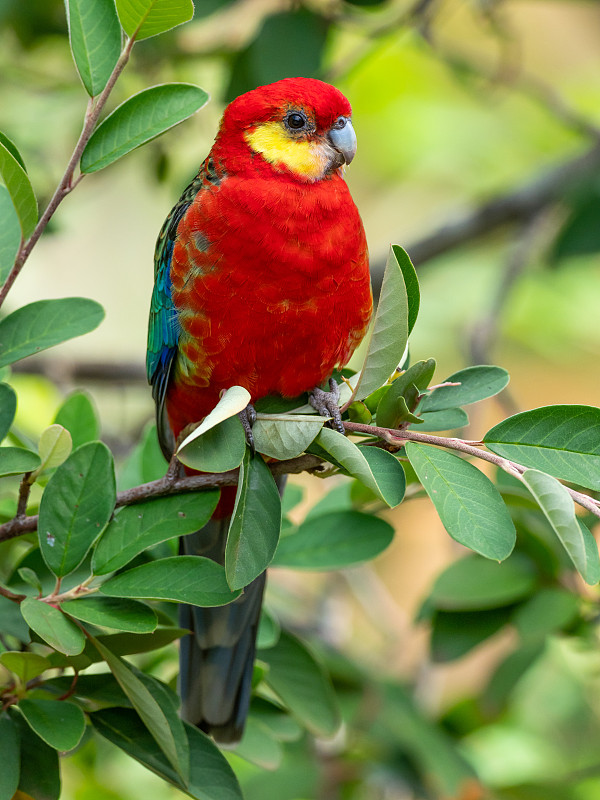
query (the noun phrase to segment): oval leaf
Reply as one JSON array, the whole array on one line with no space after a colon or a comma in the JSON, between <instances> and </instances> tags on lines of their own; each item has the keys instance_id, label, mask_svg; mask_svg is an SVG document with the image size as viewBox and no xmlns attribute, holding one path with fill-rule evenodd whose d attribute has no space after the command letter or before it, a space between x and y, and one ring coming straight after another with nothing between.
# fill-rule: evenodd
<instances>
[{"instance_id":1,"label":"oval leaf","mask_svg":"<svg viewBox=\"0 0 600 800\"><path fill-rule=\"evenodd\" d=\"M421 423L418 427L419 432L430 432L452 430L466 426L470 422L467 413L461 408L449 408L444 410L421 413L419 410L419 416Z\"/></svg>"},{"instance_id":2,"label":"oval leaf","mask_svg":"<svg viewBox=\"0 0 600 800\"><path fill-rule=\"evenodd\" d=\"M279 543L272 566L288 567L297 569L320 570L331 570L343 568L373 559L389 546L394 536L394 529L390 524L373 515L354 511L344 511L324 514L301 524L296 532L282 538Z\"/></svg>"},{"instance_id":3,"label":"oval leaf","mask_svg":"<svg viewBox=\"0 0 600 800\"><path fill-rule=\"evenodd\" d=\"M184 440L180 445L178 453L192 442L220 423L235 416L245 409L251 400L251 395L246 389L240 386L232 386L223 393L215 407L193 431Z\"/></svg>"},{"instance_id":4,"label":"oval leaf","mask_svg":"<svg viewBox=\"0 0 600 800\"><path fill-rule=\"evenodd\" d=\"M399 504L403 498L405 486L405 476L400 462L391 454L378 448L364 447L359 448L347 438L341 434L328 428L323 428L316 439L315 444L328 454L350 474L359 480L369 488L389 506L393 507ZM317 454L322 455L318 450L314 450Z\"/></svg>"},{"instance_id":5,"label":"oval leaf","mask_svg":"<svg viewBox=\"0 0 600 800\"><path fill-rule=\"evenodd\" d=\"M426 389L434 374L436 363L432 358L426 361L418 362L396 378L382 394L376 408L378 426L396 429L399 424L409 418L404 414L407 409L414 411L418 401L419 393ZM402 399L406 400L404 404L399 403Z\"/></svg>"},{"instance_id":6,"label":"oval leaf","mask_svg":"<svg viewBox=\"0 0 600 800\"><path fill-rule=\"evenodd\" d=\"M189 772L189 749L178 747L181 737L185 737L182 723L177 716L175 709L168 703L157 701L163 697L158 691L151 691L126 662L114 654L97 639L91 640L108 665L115 678L129 699L158 745L180 777L186 782Z\"/></svg>"},{"instance_id":7,"label":"oval leaf","mask_svg":"<svg viewBox=\"0 0 600 800\"><path fill-rule=\"evenodd\" d=\"M82 446L72 453L65 463L61 465L50 479L41 500L38 527L38 533L41 552L48 567L59 577L69 574L79 565L110 519L114 509L116 490L112 454L102 442L93 442Z\"/></svg>"},{"instance_id":8,"label":"oval leaf","mask_svg":"<svg viewBox=\"0 0 600 800\"><path fill-rule=\"evenodd\" d=\"M591 489L600 490L600 438L597 433L600 428L600 408L581 405L556 405L543 407L517 414L494 426L483 438L485 445L494 453L567 481L571 481Z\"/></svg>"},{"instance_id":9,"label":"oval leaf","mask_svg":"<svg viewBox=\"0 0 600 800\"><path fill-rule=\"evenodd\" d=\"M85 644L85 638L81 629L58 609L42 601L32 598L25 598L20 606L23 617L31 629L35 631L45 642L58 651L67 655L77 655L83 651Z\"/></svg>"},{"instance_id":10,"label":"oval leaf","mask_svg":"<svg viewBox=\"0 0 600 800\"><path fill-rule=\"evenodd\" d=\"M30 680L40 675L46 670L51 668L51 663L47 658L36 653L15 651L5 651L0 656L0 663L20 678L21 682L25 684Z\"/></svg>"},{"instance_id":11,"label":"oval leaf","mask_svg":"<svg viewBox=\"0 0 600 800\"><path fill-rule=\"evenodd\" d=\"M470 555L451 564L436 580L429 598L436 608L450 611L477 610L500 608L523 599L533 593L536 587L536 576L532 564L525 558L519 557L517 554L503 564L498 564L475 555Z\"/></svg>"},{"instance_id":12,"label":"oval leaf","mask_svg":"<svg viewBox=\"0 0 600 800\"><path fill-rule=\"evenodd\" d=\"M101 575L118 570L147 548L174 537L188 534L200 529L207 523L215 509L219 498L219 491L214 490L195 494L158 498L143 503L123 508L110 522L95 549L92 562L94 574Z\"/></svg>"},{"instance_id":13,"label":"oval leaf","mask_svg":"<svg viewBox=\"0 0 600 800\"><path fill-rule=\"evenodd\" d=\"M294 458L302 454L318 434L327 418L307 415L278 415L258 414L252 430L256 451L270 457L282 460Z\"/></svg>"},{"instance_id":14,"label":"oval leaf","mask_svg":"<svg viewBox=\"0 0 600 800\"><path fill-rule=\"evenodd\" d=\"M0 286L4 283L10 271L14 264L20 247L22 234L19 219L7 188L0 184Z\"/></svg>"},{"instance_id":15,"label":"oval leaf","mask_svg":"<svg viewBox=\"0 0 600 800\"><path fill-rule=\"evenodd\" d=\"M37 202L30 182L25 170L4 144L0 142L0 179L8 191L14 208L18 217L23 238L27 239L32 233L35 228L38 218Z\"/></svg>"},{"instance_id":16,"label":"oval leaf","mask_svg":"<svg viewBox=\"0 0 600 800\"><path fill-rule=\"evenodd\" d=\"M429 446L407 441L405 449L410 462L424 488L433 502L445 528L452 538L489 559L504 560L512 552L516 539L516 531L508 510L495 486L482 472L465 460L445 451Z\"/></svg>"},{"instance_id":17,"label":"oval leaf","mask_svg":"<svg viewBox=\"0 0 600 800\"><path fill-rule=\"evenodd\" d=\"M281 526L281 499L271 472L260 455L252 455L248 449L241 464L239 481L233 513L228 533L225 554L225 570L228 584L233 589L240 589L247 585L264 571L273 558L278 542Z\"/></svg>"},{"instance_id":18,"label":"oval leaf","mask_svg":"<svg viewBox=\"0 0 600 800\"><path fill-rule=\"evenodd\" d=\"M268 663L269 669L264 680L281 699L299 721L310 731L318 736L332 737L339 727L341 720L336 698L328 676L313 656L299 640L288 633L282 631L278 643L273 647L260 651L259 657Z\"/></svg>"},{"instance_id":19,"label":"oval leaf","mask_svg":"<svg viewBox=\"0 0 600 800\"><path fill-rule=\"evenodd\" d=\"M377 308L367 343L367 355L351 399L362 400L383 384L396 369L407 344L409 328L409 303L400 259L404 262L405 253L399 248L391 248L386 265Z\"/></svg>"},{"instance_id":20,"label":"oval leaf","mask_svg":"<svg viewBox=\"0 0 600 800\"><path fill-rule=\"evenodd\" d=\"M148 633L154 631L158 624L156 614L153 609L143 603L128 599L94 596L90 596L68 601L61 604L62 611L77 619L96 625L123 631L135 633Z\"/></svg>"},{"instance_id":21,"label":"oval leaf","mask_svg":"<svg viewBox=\"0 0 600 800\"><path fill-rule=\"evenodd\" d=\"M46 744L27 724L22 716L15 713L12 719L19 727L21 756L19 789L16 794L14 800L31 800L31 798L45 800L59 800L61 789L59 755L57 751Z\"/></svg>"},{"instance_id":22,"label":"oval leaf","mask_svg":"<svg viewBox=\"0 0 600 800\"><path fill-rule=\"evenodd\" d=\"M74 61L82 81L89 95L93 97L97 95L104 89L120 55L121 45L121 28L113 0L67 0L68 23L70 44Z\"/></svg>"},{"instance_id":23,"label":"oval leaf","mask_svg":"<svg viewBox=\"0 0 600 800\"><path fill-rule=\"evenodd\" d=\"M234 773L225 758L211 739L196 728L184 722L184 727L188 740L190 756L190 775L188 784L184 786L181 780L164 755L136 712L125 708L107 708L90 714L90 719L97 732L142 764L179 789L185 790L187 794L199 800L242 800L242 793Z\"/></svg>"},{"instance_id":24,"label":"oval leaf","mask_svg":"<svg viewBox=\"0 0 600 800\"><path fill-rule=\"evenodd\" d=\"M107 596L167 600L208 607L224 605L235 599L241 592L232 592L227 584L224 568L208 558L197 556L177 556L147 563L124 572L110 579L100 587L100 591Z\"/></svg>"},{"instance_id":25,"label":"oval leaf","mask_svg":"<svg viewBox=\"0 0 600 800\"><path fill-rule=\"evenodd\" d=\"M163 33L192 19L194 12L193 0L117 0L116 4L120 20L123 28L129 37L135 36L136 41Z\"/></svg>"},{"instance_id":26,"label":"oval leaf","mask_svg":"<svg viewBox=\"0 0 600 800\"><path fill-rule=\"evenodd\" d=\"M0 800L11 800L14 796L19 784L20 772L20 744L19 729L13 720L6 713L0 713L0 742L2 742L2 753L3 765L0 771Z\"/></svg>"},{"instance_id":27,"label":"oval leaf","mask_svg":"<svg viewBox=\"0 0 600 800\"><path fill-rule=\"evenodd\" d=\"M443 383L455 383L460 384L455 386L442 386L436 389L427 397L423 401L420 407L420 411L436 411L470 404L495 395L505 388L510 379L507 371L497 366L482 365L469 367L459 371L448 377Z\"/></svg>"},{"instance_id":28,"label":"oval leaf","mask_svg":"<svg viewBox=\"0 0 600 800\"><path fill-rule=\"evenodd\" d=\"M10 385L4 383L0 383L0 441L2 441L8 433L13 422L16 411L17 401L16 394Z\"/></svg>"},{"instance_id":29,"label":"oval leaf","mask_svg":"<svg viewBox=\"0 0 600 800\"><path fill-rule=\"evenodd\" d=\"M526 470L520 478L527 487L536 500L578 571L588 584L595 585L600 581L600 558L594 537L576 517L574 503L566 488L551 476L536 470Z\"/></svg>"},{"instance_id":30,"label":"oval leaf","mask_svg":"<svg viewBox=\"0 0 600 800\"><path fill-rule=\"evenodd\" d=\"M67 340L94 330L104 318L104 309L95 301L83 298L74 297L39 301L32 303L17 310L0 321L0 367L10 364Z\"/></svg>"},{"instance_id":31,"label":"oval leaf","mask_svg":"<svg viewBox=\"0 0 600 800\"><path fill-rule=\"evenodd\" d=\"M54 423L63 426L71 434L73 450L81 445L98 439L100 435L100 425L95 407L89 395L81 391L75 391L67 398L56 413Z\"/></svg>"},{"instance_id":32,"label":"oval leaf","mask_svg":"<svg viewBox=\"0 0 600 800\"><path fill-rule=\"evenodd\" d=\"M41 435L38 448L39 454L42 462L41 469L50 469L58 466L64 462L70 454L72 449L72 441L70 433L59 424L53 424L44 430Z\"/></svg>"},{"instance_id":33,"label":"oval leaf","mask_svg":"<svg viewBox=\"0 0 600 800\"><path fill-rule=\"evenodd\" d=\"M180 448L176 455L182 463L197 470L205 472L225 472L236 468L241 464L246 448L245 434L241 423L237 415L228 418L208 430Z\"/></svg>"},{"instance_id":34,"label":"oval leaf","mask_svg":"<svg viewBox=\"0 0 600 800\"><path fill-rule=\"evenodd\" d=\"M37 454L22 448L14 447L0 447L0 476L14 475L32 471L38 468L41 462Z\"/></svg>"},{"instance_id":35,"label":"oval leaf","mask_svg":"<svg viewBox=\"0 0 600 800\"><path fill-rule=\"evenodd\" d=\"M149 88L135 95L116 108L96 129L90 138L81 158L81 172L86 173L95 172L107 166L126 154L158 136L187 118L204 106L208 100L208 94L197 86L181 83L172 83Z\"/></svg>"},{"instance_id":36,"label":"oval leaf","mask_svg":"<svg viewBox=\"0 0 600 800\"><path fill-rule=\"evenodd\" d=\"M85 719L82 709L70 702L32 698L25 698L19 702L18 707L27 722L33 731L50 746L59 751L68 751L76 747L83 735L85 728Z\"/></svg>"}]
</instances>

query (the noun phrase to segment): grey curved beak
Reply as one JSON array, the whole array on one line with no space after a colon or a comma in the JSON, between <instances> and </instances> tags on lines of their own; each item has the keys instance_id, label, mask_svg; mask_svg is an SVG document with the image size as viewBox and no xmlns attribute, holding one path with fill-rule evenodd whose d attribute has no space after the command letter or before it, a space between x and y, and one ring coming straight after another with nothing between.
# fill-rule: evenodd
<instances>
[{"instance_id":1,"label":"grey curved beak","mask_svg":"<svg viewBox=\"0 0 600 800\"><path fill-rule=\"evenodd\" d=\"M355 156L357 148L357 141L355 132L350 119L346 118L344 127L337 127L337 124L328 131L327 137L334 148L342 156L344 164L349 165Z\"/></svg>"}]
</instances>

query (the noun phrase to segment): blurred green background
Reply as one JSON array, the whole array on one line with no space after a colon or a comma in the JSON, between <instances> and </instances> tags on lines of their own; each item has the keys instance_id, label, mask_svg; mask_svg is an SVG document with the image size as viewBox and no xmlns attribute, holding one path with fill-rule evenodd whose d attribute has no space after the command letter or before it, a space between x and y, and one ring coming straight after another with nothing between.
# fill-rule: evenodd
<instances>
[{"instance_id":1,"label":"blurred green background","mask_svg":"<svg viewBox=\"0 0 600 800\"><path fill-rule=\"evenodd\" d=\"M491 424L515 410L556 403L598 404L600 390L600 3L569 0L420 0L413 4L396 0L236 1L198 0L194 22L139 45L112 98L113 106L148 85L173 80L194 82L211 93L211 103L191 120L102 173L88 177L60 209L8 298L9 311L35 299L73 295L92 296L105 306L108 318L96 332L58 347L50 357L29 360L13 382L19 393L18 425L35 435L51 422L64 393L74 386L89 387L100 409L104 435L118 455L127 453L154 412L143 369L154 243L162 221L211 146L224 105L236 94L288 75L317 76L336 84L351 100L360 150L346 176L366 226L376 286L390 242L402 244L415 259L421 282L422 307L411 345L412 359L436 357L439 379L468 363L497 363L511 372L510 396L487 402L465 436L476 440ZM397 528L396 542L374 565L327 577L277 571L271 576L271 598L293 622L354 659L356 670L410 683L418 706L438 725L434 733L419 730L410 709L387 721L371 739L360 738L360 726L345 740L315 747L320 772L306 762L308 749L291 744L279 773L269 774L236 760L249 798L395 800L448 797L442 777L425 790L419 781L399 780L391 764L409 757L401 747L381 759L382 742L419 739L423 745L403 774L452 770L448 741L482 779L462 783L461 799L594 800L600 796L600 659L594 637L548 637L543 654L517 683L517 670L501 712L484 716L475 700L516 640L508 627L459 660L432 662L427 626L412 622L437 573L463 551L447 537L427 499L416 499L385 515ZM70 58L61 0L0 0L0 128L19 145L43 206L60 177L81 126L86 100ZM87 745L65 766L65 800L169 798L178 794L105 743ZM297 521L329 485L299 477L306 498L293 512ZM343 751L347 773L336 775L336 756ZM577 586L591 605L594 609L595 591ZM337 672L343 689L345 664Z\"/></svg>"}]
</instances>

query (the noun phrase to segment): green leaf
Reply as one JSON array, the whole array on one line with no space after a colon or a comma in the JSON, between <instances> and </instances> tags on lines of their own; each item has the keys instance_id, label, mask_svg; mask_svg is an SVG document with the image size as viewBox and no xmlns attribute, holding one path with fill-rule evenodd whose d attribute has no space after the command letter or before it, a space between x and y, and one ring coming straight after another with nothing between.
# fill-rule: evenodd
<instances>
[{"instance_id":1,"label":"green leaf","mask_svg":"<svg viewBox=\"0 0 600 800\"><path fill-rule=\"evenodd\" d=\"M410 336L416 322L420 305L420 289L416 271L406 251L398 245L392 244L391 248L394 254L402 272L407 294L408 304L408 335Z\"/></svg>"},{"instance_id":2,"label":"green leaf","mask_svg":"<svg viewBox=\"0 0 600 800\"><path fill-rule=\"evenodd\" d=\"M104 89L120 55L121 45L121 28L113 0L67 0L68 21L70 44L74 61L82 81L89 95L94 98Z\"/></svg>"},{"instance_id":3,"label":"green leaf","mask_svg":"<svg viewBox=\"0 0 600 800\"><path fill-rule=\"evenodd\" d=\"M249 717L246 722L242 739L236 746L234 751L236 755L253 764L267 770L276 770L281 764L283 756L283 750L281 744L273 736L269 729L253 717Z\"/></svg>"},{"instance_id":4,"label":"green leaf","mask_svg":"<svg viewBox=\"0 0 600 800\"><path fill-rule=\"evenodd\" d=\"M281 499L271 472L260 455L252 455L248 449L241 464L239 481L233 513L228 533L225 554L225 572L230 589L240 589L246 586L266 569L272 559L276 549L281 527Z\"/></svg>"},{"instance_id":5,"label":"green leaf","mask_svg":"<svg viewBox=\"0 0 600 800\"><path fill-rule=\"evenodd\" d=\"M0 367L10 364L67 340L92 331L99 325L104 316L104 309L95 301L83 298L66 298L36 301L17 310L0 321Z\"/></svg>"},{"instance_id":6,"label":"green leaf","mask_svg":"<svg viewBox=\"0 0 600 800\"><path fill-rule=\"evenodd\" d=\"M164 754L179 776L185 782L189 773L189 752L182 752L178 748L178 742L183 734L182 724L170 704L159 703L155 695L135 673L125 661L114 654L97 639L92 639L93 643L105 660L117 681Z\"/></svg>"},{"instance_id":7,"label":"green leaf","mask_svg":"<svg viewBox=\"0 0 600 800\"><path fill-rule=\"evenodd\" d=\"M282 460L294 458L302 454L318 434L327 418L308 415L280 415L258 414L252 430L256 451L270 457Z\"/></svg>"},{"instance_id":8,"label":"green leaf","mask_svg":"<svg viewBox=\"0 0 600 800\"><path fill-rule=\"evenodd\" d=\"M83 444L99 439L100 427L97 413L90 396L85 391L76 391L68 396L57 412L53 422L64 427L71 434L74 450Z\"/></svg>"},{"instance_id":9,"label":"green leaf","mask_svg":"<svg viewBox=\"0 0 600 800\"><path fill-rule=\"evenodd\" d=\"M503 560L512 552L516 539L516 531L509 513L498 491L490 480L469 462L450 453L430 446L407 441L405 449L410 462L423 486L433 502L446 530L455 540L490 559Z\"/></svg>"},{"instance_id":10,"label":"green leaf","mask_svg":"<svg viewBox=\"0 0 600 800\"><path fill-rule=\"evenodd\" d=\"M265 681L290 710L293 715L311 732L317 736L332 737L339 727L341 720L337 702L329 678L311 653L296 637L282 631L279 641L275 646L259 652L259 657L270 665Z\"/></svg>"},{"instance_id":11,"label":"green leaf","mask_svg":"<svg viewBox=\"0 0 600 800\"><path fill-rule=\"evenodd\" d=\"M23 238L26 239L32 234L38 219L37 203L33 189L25 170L4 144L0 143L0 179L8 191L13 206L18 216Z\"/></svg>"},{"instance_id":12,"label":"green leaf","mask_svg":"<svg viewBox=\"0 0 600 800\"><path fill-rule=\"evenodd\" d=\"M420 432L433 432L438 431L453 430L464 427L470 422L467 413L461 408L449 408L444 410L420 413L418 414L422 424L417 427Z\"/></svg>"},{"instance_id":13,"label":"green leaf","mask_svg":"<svg viewBox=\"0 0 600 800\"><path fill-rule=\"evenodd\" d=\"M600 581L600 559L595 539L576 516L574 503L566 488L551 476L530 468L522 474L521 479L536 500L578 571L588 584L595 585Z\"/></svg>"},{"instance_id":14,"label":"green leaf","mask_svg":"<svg viewBox=\"0 0 600 800\"><path fill-rule=\"evenodd\" d=\"M209 737L191 725L184 723L190 752L190 773L189 782L184 786L181 779L173 769L135 711L121 708L110 708L97 711L89 715L93 726L101 735L165 780L198 800L243 800L241 790L232 769L222 754Z\"/></svg>"},{"instance_id":15,"label":"green leaf","mask_svg":"<svg viewBox=\"0 0 600 800\"><path fill-rule=\"evenodd\" d=\"M171 83L146 89L131 97L115 109L96 129L90 138L81 158L81 172L91 173L104 168L126 154L157 137L169 129L183 121L204 106L208 100L208 94L197 86L183 83Z\"/></svg>"},{"instance_id":16,"label":"green leaf","mask_svg":"<svg viewBox=\"0 0 600 800\"><path fill-rule=\"evenodd\" d=\"M14 447L0 447L0 476L15 475L33 471L39 467L41 462L37 454L22 448Z\"/></svg>"},{"instance_id":17,"label":"green leaf","mask_svg":"<svg viewBox=\"0 0 600 800\"><path fill-rule=\"evenodd\" d=\"M53 648L67 655L76 655L82 652L85 644L85 637L81 629L58 609L42 601L32 598L25 598L20 606L23 617L31 629Z\"/></svg>"},{"instance_id":18,"label":"green leaf","mask_svg":"<svg viewBox=\"0 0 600 800\"><path fill-rule=\"evenodd\" d=\"M425 361L419 361L395 379L383 393L377 405L377 425L396 429L399 424L407 419L406 412L415 408L420 392L426 389L432 379L436 365L435 360L431 359Z\"/></svg>"},{"instance_id":19,"label":"green leaf","mask_svg":"<svg viewBox=\"0 0 600 800\"><path fill-rule=\"evenodd\" d=\"M573 199L571 211L558 234L551 248L549 259L554 264L568 258L597 253L600 249L600 233L597 222L600 211L600 194L597 186L593 186L592 191L586 191Z\"/></svg>"},{"instance_id":20,"label":"green leaf","mask_svg":"<svg viewBox=\"0 0 600 800\"><path fill-rule=\"evenodd\" d=\"M69 574L79 565L110 519L114 508L116 493L112 454L102 442L91 442L80 447L59 467L49 481L41 500L38 527L38 533L42 555L49 568L59 577Z\"/></svg>"},{"instance_id":21,"label":"green leaf","mask_svg":"<svg viewBox=\"0 0 600 800\"><path fill-rule=\"evenodd\" d=\"M215 407L193 431L182 442L177 452L178 458L186 465L202 471L224 472L240 466L245 450L245 435L237 415L246 408L251 398L250 393L241 386L232 386L224 392Z\"/></svg>"},{"instance_id":22,"label":"green leaf","mask_svg":"<svg viewBox=\"0 0 600 800\"><path fill-rule=\"evenodd\" d=\"M12 672L19 677L22 683L24 684L41 674L46 670L51 668L51 663L47 658L39 654L25 651L5 651L0 656L0 662L4 667Z\"/></svg>"},{"instance_id":23,"label":"green leaf","mask_svg":"<svg viewBox=\"0 0 600 800\"><path fill-rule=\"evenodd\" d=\"M5 713L0 713L0 741L2 744L2 754L3 764L0 773L0 800L12 800L19 784L20 772L20 744L19 729L13 720Z\"/></svg>"},{"instance_id":24,"label":"green leaf","mask_svg":"<svg viewBox=\"0 0 600 800\"><path fill-rule=\"evenodd\" d=\"M600 490L600 439L598 432L600 425L600 408L581 405L556 405L543 407L517 414L496 425L484 435L483 441L492 452L524 465L547 473L561 479L574 482L591 489Z\"/></svg>"},{"instance_id":25,"label":"green leaf","mask_svg":"<svg viewBox=\"0 0 600 800\"><path fill-rule=\"evenodd\" d=\"M393 507L399 504L403 498L405 486L404 472L399 461L389 453L378 448L364 447L359 448L343 435L328 428L323 428L314 442L324 450L349 473L368 487L389 506Z\"/></svg>"},{"instance_id":26,"label":"green leaf","mask_svg":"<svg viewBox=\"0 0 600 800\"><path fill-rule=\"evenodd\" d=\"M402 357L408 340L409 320L410 316L407 292L403 274L404 257L397 252L401 248L391 248L385 270L378 304L373 324L367 339L367 355L359 378L351 398L362 400L383 384L394 371Z\"/></svg>"},{"instance_id":27,"label":"green leaf","mask_svg":"<svg viewBox=\"0 0 600 800\"><path fill-rule=\"evenodd\" d=\"M7 277L14 264L20 247L22 234L19 218L12 201L11 196L7 188L0 184L0 285L4 284Z\"/></svg>"},{"instance_id":28,"label":"green leaf","mask_svg":"<svg viewBox=\"0 0 600 800\"><path fill-rule=\"evenodd\" d=\"M145 633L154 631L157 626L157 618L154 610L145 604L133 600L96 596L89 596L61 603L61 607L64 612L77 619L96 625L123 631L138 633Z\"/></svg>"},{"instance_id":29,"label":"green leaf","mask_svg":"<svg viewBox=\"0 0 600 800\"><path fill-rule=\"evenodd\" d=\"M155 561L135 567L112 578L102 585L100 591L107 596L165 600L207 607L224 605L232 601L239 595L241 591L231 592L227 584L224 568L208 558L196 556L176 556Z\"/></svg>"},{"instance_id":30,"label":"green leaf","mask_svg":"<svg viewBox=\"0 0 600 800\"><path fill-rule=\"evenodd\" d=\"M12 718L19 730L20 740L20 771L19 790L21 794L17 794L17 800L28 800L32 798L36 800L58 800L61 793L59 758L58 752L46 744L27 724L21 715L13 711Z\"/></svg>"},{"instance_id":31,"label":"green leaf","mask_svg":"<svg viewBox=\"0 0 600 800\"><path fill-rule=\"evenodd\" d=\"M536 576L530 561L517 554L503 564L498 564L475 555L469 555L454 562L436 579L429 598L438 609L453 611L483 610L502 607L518 601L532 594L536 587Z\"/></svg>"},{"instance_id":32,"label":"green leaf","mask_svg":"<svg viewBox=\"0 0 600 800\"><path fill-rule=\"evenodd\" d=\"M238 417L234 415L208 430L202 435L187 444L184 442L178 451L177 456L182 463L197 470L207 472L225 472L236 468L241 464L246 448L245 434L241 423Z\"/></svg>"},{"instance_id":33,"label":"green leaf","mask_svg":"<svg viewBox=\"0 0 600 800\"><path fill-rule=\"evenodd\" d=\"M193 0L117 0L116 4L121 24L129 37L139 40L160 34L180 25L192 19L194 12Z\"/></svg>"},{"instance_id":34,"label":"green leaf","mask_svg":"<svg viewBox=\"0 0 600 800\"><path fill-rule=\"evenodd\" d=\"M25 698L19 702L18 707L31 729L50 746L59 751L68 751L76 747L83 735L85 728L85 719L82 709L70 702L32 698Z\"/></svg>"},{"instance_id":35,"label":"green leaf","mask_svg":"<svg viewBox=\"0 0 600 800\"><path fill-rule=\"evenodd\" d=\"M490 610L455 612L438 611L434 616L431 625L431 639L430 648L433 661L437 663L445 663L462 657L495 634L510 622L510 610L506 608L496 608Z\"/></svg>"},{"instance_id":36,"label":"green leaf","mask_svg":"<svg viewBox=\"0 0 600 800\"><path fill-rule=\"evenodd\" d=\"M573 624L578 617L581 601L577 595L558 587L549 587L540 590L525 603L518 608L513 617L513 623L522 639L535 640L543 639L547 635L563 629Z\"/></svg>"},{"instance_id":37,"label":"green leaf","mask_svg":"<svg viewBox=\"0 0 600 800\"><path fill-rule=\"evenodd\" d=\"M23 159L15 143L4 133L0 132L0 142L9 152L15 159L23 169L26 173L26 167Z\"/></svg>"},{"instance_id":38,"label":"green leaf","mask_svg":"<svg viewBox=\"0 0 600 800\"><path fill-rule=\"evenodd\" d=\"M278 641L280 634L280 626L277 619L263 607L261 613L257 636L257 643L256 645L258 649L268 648L274 646Z\"/></svg>"},{"instance_id":39,"label":"green leaf","mask_svg":"<svg viewBox=\"0 0 600 800\"><path fill-rule=\"evenodd\" d=\"M43 587L40 578L34 570L27 567L21 567L17 569L17 573L22 580L30 586L32 586L40 596L43 594Z\"/></svg>"},{"instance_id":40,"label":"green leaf","mask_svg":"<svg viewBox=\"0 0 600 800\"><path fill-rule=\"evenodd\" d=\"M16 395L12 387L5 383L0 383L0 442L4 439L10 429L13 422L16 411L17 400Z\"/></svg>"},{"instance_id":41,"label":"green leaf","mask_svg":"<svg viewBox=\"0 0 600 800\"><path fill-rule=\"evenodd\" d=\"M52 424L42 432L39 442L38 449L42 464L41 463L40 471L44 469L51 469L60 465L67 459L71 452L72 448L72 439L70 433L59 424Z\"/></svg>"},{"instance_id":42,"label":"green leaf","mask_svg":"<svg viewBox=\"0 0 600 800\"><path fill-rule=\"evenodd\" d=\"M420 407L420 411L436 411L470 404L488 398L497 394L505 388L510 379L507 371L497 366L472 366L459 371L446 378L442 383L459 383L459 386L442 386L436 389L427 397L423 401Z\"/></svg>"},{"instance_id":43,"label":"green leaf","mask_svg":"<svg viewBox=\"0 0 600 800\"><path fill-rule=\"evenodd\" d=\"M390 524L373 515L354 511L341 511L322 515L301 524L296 532L281 539L272 566L288 567L297 569L324 570L340 569L366 561L374 558L389 546L394 536L394 529Z\"/></svg>"},{"instance_id":44,"label":"green leaf","mask_svg":"<svg viewBox=\"0 0 600 800\"><path fill-rule=\"evenodd\" d=\"M209 521L216 507L219 497L218 489L194 494L173 496L153 499L147 502L126 507L119 511L110 522L95 549L92 562L94 574L101 575L118 570L147 548L171 538L188 534L200 529Z\"/></svg>"}]
</instances>

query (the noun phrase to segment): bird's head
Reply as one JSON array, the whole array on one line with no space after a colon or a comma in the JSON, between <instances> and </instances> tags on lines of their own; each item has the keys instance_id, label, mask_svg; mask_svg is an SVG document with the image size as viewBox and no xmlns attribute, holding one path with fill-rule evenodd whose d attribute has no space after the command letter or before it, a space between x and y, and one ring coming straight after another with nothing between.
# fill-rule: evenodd
<instances>
[{"instance_id":1,"label":"bird's head","mask_svg":"<svg viewBox=\"0 0 600 800\"><path fill-rule=\"evenodd\" d=\"M236 98L225 110L216 143L218 150L225 155L227 170L237 172L252 167L289 175L306 182L318 181L330 175L351 162L356 152L356 138L351 120L351 107L344 95L334 87L319 80L303 78L289 78L255 89Z\"/></svg>"}]
</instances>

